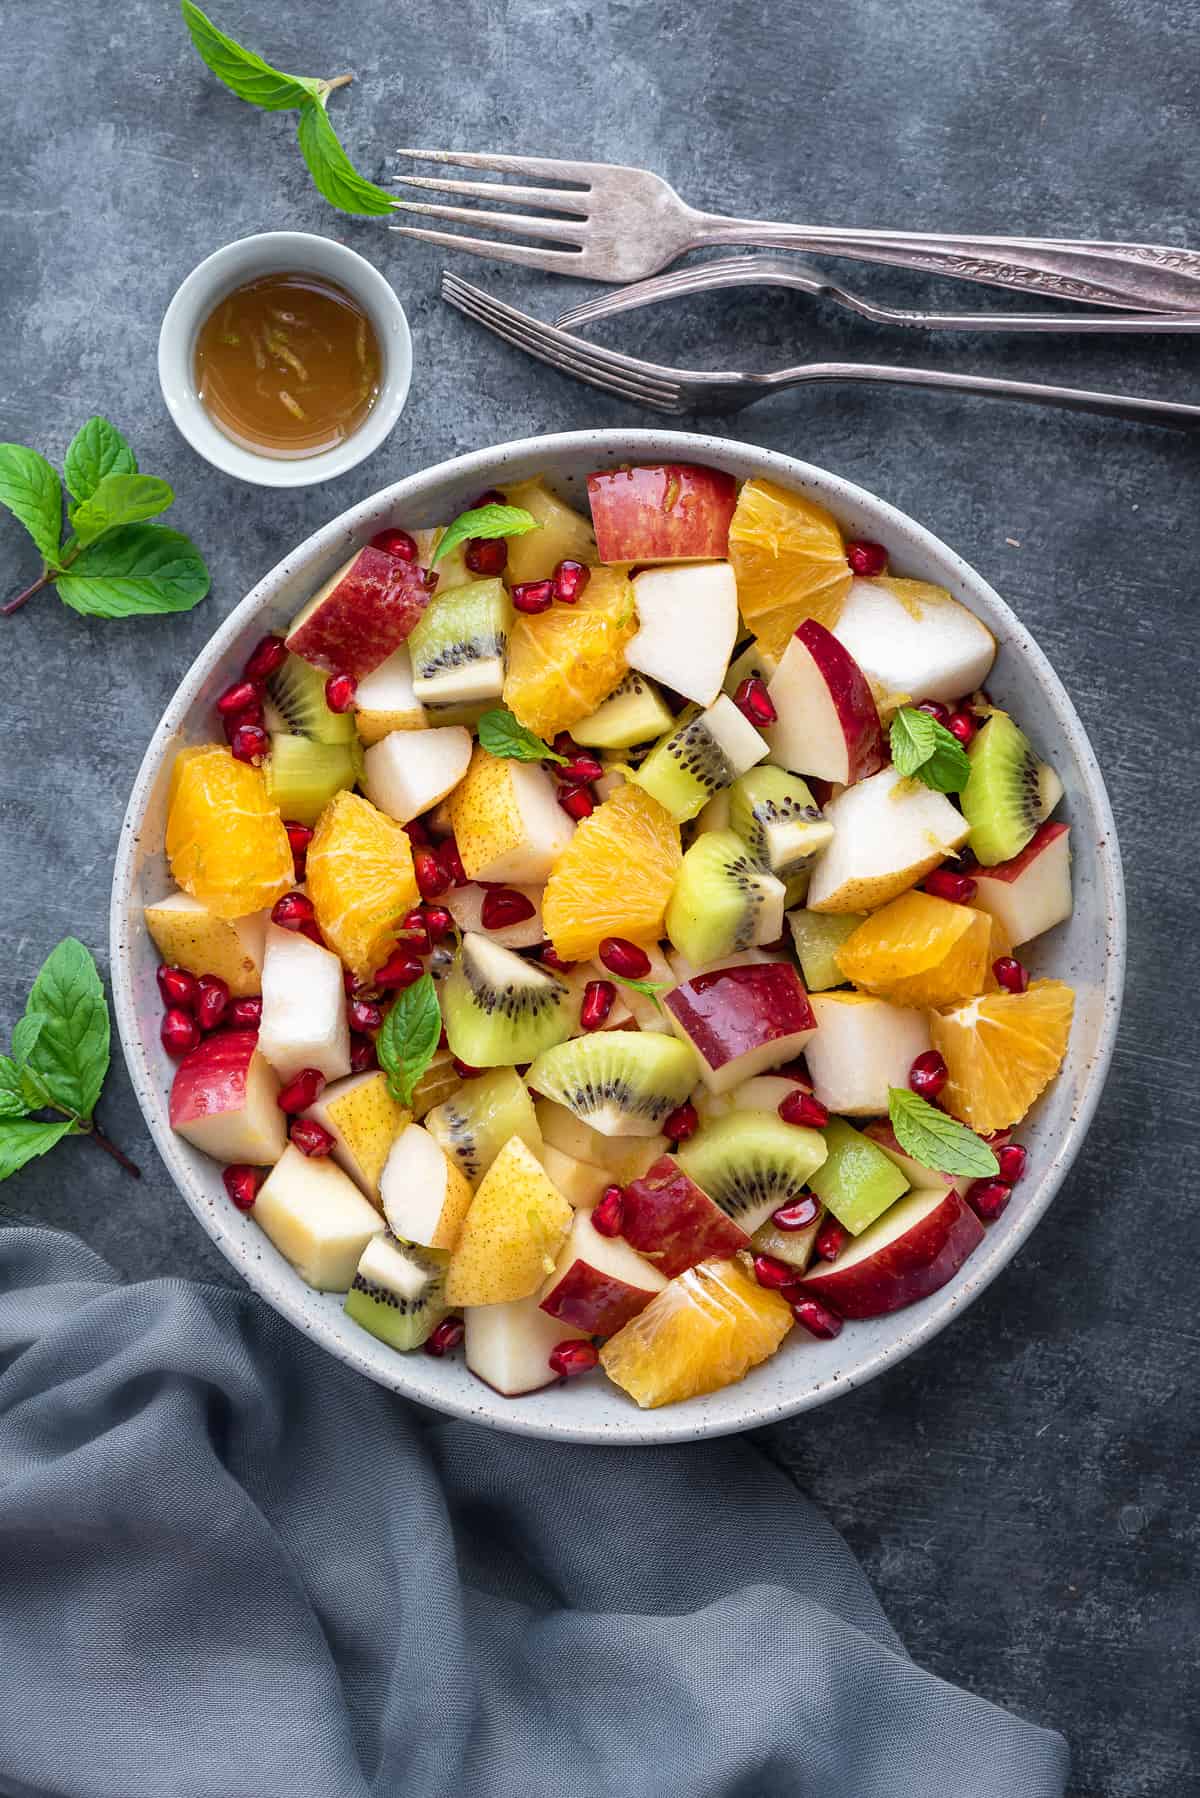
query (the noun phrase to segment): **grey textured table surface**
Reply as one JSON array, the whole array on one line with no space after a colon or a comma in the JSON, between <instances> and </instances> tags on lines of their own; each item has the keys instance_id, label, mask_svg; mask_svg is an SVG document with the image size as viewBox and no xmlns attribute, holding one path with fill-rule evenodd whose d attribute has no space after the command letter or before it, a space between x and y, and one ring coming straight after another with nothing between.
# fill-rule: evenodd
<instances>
[{"instance_id":1,"label":"grey textured table surface","mask_svg":"<svg viewBox=\"0 0 1200 1798\"><path fill-rule=\"evenodd\" d=\"M1033 629L1074 695L1111 784L1130 885L1131 957L1123 1039L1088 1149L1025 1253L953 1330L886 1378L772 1436L771 1446L851 1539L913 1654L953 1679L1067 1732L1075 1758L1074 1798L1166 1798L1197 1791L1197 1242L1197 956L1193 894L1197 759L1187 708L1196 677L1195 444L1175 434L980 402L845 389L779 398L734 422L733 433L828 465L914 513L981 568ZM0 779L0 1022L14 1019L39 960L69 930L106 956L107 891L120 818L146 738L181 674L224 612L293 544L336 511L402 474L464 449L544 430L639 421L636 413L519 358L435 298L439 256L328 210L309 188L286 117L256 114L220 89L194 59L171 1L7 0L4 61L8 167L0 201L0 437L36 444L56 459L85 415L105 411L179 492L176 514L214 568L213 596L191 616L136 626L80 621L45 594L1 628L4 740ZM824 222L1198 241L1194 210L1198 70L1191 8L1178 0L824 1L760 8L584 0L291 6L226 0L217 18L287 69L360 77L334 104L343 139L369 174L384 175L394 143L518 149L643 162L669 175L696 204ZM413 398L390 443L333 489L280 495L238 486L202 464L174 434L155 385L156 329L176 282L224 240L286 224L344 237L383 265L409 308L417 348ZM984 369L1196 399L1195 353L1188 344L909 340L778 295L716 299L612 327L611 339L717 365L745 345L761 367L814 352ZM5 1203L79 1232L128 1275L228 1275L164 1176L118 1065L103 1106L105 1125L146 1167L136 1186L87 1145L67 1144L5 1188ZM573 290L458 260L464 271L552 316ZM0 567L10 592L33 574L21 532L0 516ZM917 298L903 278L841 266L871 292Z\"/></svg>"}]
</instances>

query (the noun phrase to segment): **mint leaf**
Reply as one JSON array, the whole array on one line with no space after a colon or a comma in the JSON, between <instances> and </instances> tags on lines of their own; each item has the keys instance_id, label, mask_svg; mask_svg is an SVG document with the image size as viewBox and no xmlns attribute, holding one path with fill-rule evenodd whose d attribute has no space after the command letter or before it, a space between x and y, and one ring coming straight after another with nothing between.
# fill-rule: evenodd
<instances>
[{"instance_id":1,"label":"mint leaf","mask_svg":"<svg viewBox=\"0 0 1200 1798\"><path fill-rule=\"evenodd\" d=\"M464 541L471 538L494 538L522 535L541 527L538 520L524 508L493 504L459 513L442 535L430 560L431 567L455 549Z\"/></svg>"},{"instance_id":2,"label":"mint leaf","mask_svg":"<svg viewBox=\"0 0 1200 1798\"><path fill-rule=\"evenodd\" d=\"M22 1069L28 1062L47 1021L46 1014L28 1010L14 1028L12 1039L12 1052L15 1063Z\"/></svg>"},{"instance_id":3,"label":"mint leaf","mask_svg":"<svg viewBox=\"0 0 1200 1798\"><path fill-rule=\"evenodd\" d=\"M999 1164L993 1150L964 1124L952 1118L908 1089L889 1088L889 1118L901 1148L921 1165L952 1175L986 1179L999 1173Z\"/></svg>"},{"instance_id":4,"label":"mint leaf","mask_svg":"<svg viewBox=\"0 0 1200 1798\"><path fill-rule=\"evenodd\" d=\"M615 975L606 969L606 977L614 979L622 985L629 987L652 1000L660 1012L662 1008L658 995L670 989L670 982L655 983L649 980Z\"/></svg>"},{"instance_id":5,"label":"mint leaf","mask_svg":"<svg viewBox=\"0 0 1200 1798\"><path fill-rule=\"evenodd\" d=\"M110 1061L110 1029L108 1009L96 964L86 947L69 936L47 958L33 984L26 1009L26 1017L41 1016L41 1025L28 1058L28 1070L43 1081L51 1103L84 1121L91 1117Z\"/></svg>"},{"instance_id":6,"label":"mint leaf","mask_svg":"<svg viewBox=\"0 0 1200 1798\"><path fill-rule=\"evenodd\" d=\"M901 707L893 720L890 731L890 744L893 763L901 776L918 778L931 789L945 793L961 791L969 775L970 763L965 750L956 737L929 714L912 707Z\"/></svg>"},{"instance_id":7,"label":"mint leaf","mask_svg":"<svg viewBox=\"0 0 1200 1798\"><path fill-rule=\"evenodd\" d=\"M0 1118L22 1117L31 1109L21 1090L21 1072L14 1059L0 1055Z\"/></svg>"},{"instance_id":8,"label":"mint leaf","mask_svg":"<svg viewBox=\"0 0 1200 1798\"><path fill-rule=\"evenodd\" d=\"M174 492L168 483L155 477L128 473L111 473L102 477L91 496L70 510L68 517L79 544L84 547L114 527L150 519L165 511L174 501Z\"/></svg>"},{"instance_id":9,"label":"mint leaf","mask_svg":"<svg viewBox=\"0 0 1200 1798\"><path fill-rule=\"evenodd\" d=\"M399 204L396 198L358 172L342 146L320 100L312 100L302 107L297 133L300 149L316 187L325 199L345 213L363 216L381 216L393 213Z\"/></svg>"},{"instance_id":10,"label":"mint leaf","mask_svg":"<svg viewBox=\"0 0 1200 1798\"><path fill-rule=\"evenodd\" d=\"M5 1180L30 1161L48 1152L66 1135L76 1133L77 1125L73 1119L64 1119L51 1122L21 1121L6 1118L0 1120L0 1181Z\"/></svg>"},{"instance_id":11,"label":"mint leaf","mask_svg":"<svg viewBox=\"0 0 1200 1798\"><path fill-rule=\"evenodd\" d=\"M58 566L62 524L62 494L60 478L50 463L37 452L24 446L10 443L0 443L0 501L25 527L46 563L52 567Z\"/></svg>"},{"instance_id":12,"label":"mint leaf","mask_svg":"<svg viewBox=\"0 0 1200 1798\"><path fill-rule=\"evenodd\" d=\"M400 993L376 1038L376 1050L380 1065L387 1075L390 1093L402 1106L410 1106L416 1085L429 1066L436 1052L442 1028L441 1014L432 977L427 972L411 986Z\"/></svg>"},{"instance_id":13,"label":"mint leaf","mask_svg":"<svg viewBox=\"0 0 1200 1798\"><path fill-rule=\"evenodd\" d=\"M266 110L290 110L321 96L324 84L318 80L289 74L272 67L265 60L218 29L202 10L190 0L181 0L182 14L197 52L212 72L240 99Z\"/></svg>"},{"instance_id":14,"label":"mint leaf","mask_svg":"<svg viewBox=\"0 0 1200 1798\"><path fill-rule=\"evenodd\" d=\"M198 604L209 591L210 577L202 557L186 536L164 527L143 523L120 526L81 550L68 571L57 578L57 589L64 603L81 614L115 618L144 614L186 612Z\"/></svg>"},{"instance_id":15,"label":"mint leaf","mask_svg":"<svg viewBox=\"0 0 1200 1798\"><path fill-rule=\"evenodd\" d=\"M76 434L67 450L64 462L64 478L69 492L78 503L89 499L105 476L112 474L135 474L139 471L134 453L120 432L104 417L97 415L86 421Z\"/></svg>"},{"instance_id":16,"label":"mint leaf","mask_svg":"<svg viewBox=\"0 0 1200 1798\"><path fill-rule=\"evenodd\" d=\"M480 718L477 727L478 738L482 747L494 756L527 762L548 761L565 764L568 758L555 751L540 738L520 724L511 711L501 707L489 711Z\"/></svg>"}]
</instances>

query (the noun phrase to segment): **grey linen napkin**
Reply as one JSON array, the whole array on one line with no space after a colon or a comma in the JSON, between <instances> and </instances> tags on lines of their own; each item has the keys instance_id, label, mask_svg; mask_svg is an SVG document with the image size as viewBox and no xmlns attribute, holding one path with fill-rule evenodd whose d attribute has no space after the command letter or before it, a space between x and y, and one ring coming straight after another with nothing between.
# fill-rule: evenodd
<instances>
[{"instance_id":1,"label":"grey linen napkin","mask_svg":"<svg viewBox=\"0 0 1200 1798\"><path fill-rule=\"evenodd\" d=\"M9 1798L410 1798L759 1798L1059 1798L1068 1772L1064 1741L926 1673L908 1659L846 1545L778 1470L742 1440L663 1449L609 1450L543 1444L434 1418L346 1370L248 1294L172 1280L129 1286L73 1237L12 1223L0 1228L0 1786Z\"/></svg>"}]
</instances>

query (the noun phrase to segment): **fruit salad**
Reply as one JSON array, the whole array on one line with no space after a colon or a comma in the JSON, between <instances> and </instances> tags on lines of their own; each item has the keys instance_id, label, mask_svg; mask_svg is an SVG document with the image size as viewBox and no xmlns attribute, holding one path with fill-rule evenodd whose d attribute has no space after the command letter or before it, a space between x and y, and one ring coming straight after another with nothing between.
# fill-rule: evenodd
<instances>
[{"instance_id":1,"label":"fruit salad","mask_svg":"<svg viewBox=\"0 0 1200 1798\"><path fill-rule=\"evenodd\" d=\"M587 519L538 478L485 494L441 527L381 530L321 587L283 635L265 636L211 709L210 741L181 749L172 770L165 849L174 888L144 914L158 953L173 1129L221 1165L228 1199L314 1289L343 1295L347 1316L397 1352L461 1353L469 1372L514 1397L590 1372L648 1408L719 1390L769 1358L929 1297L955 1275L1008 1205L1028 1157L1012 1134L1056 1075L1068 1046L1073 992L1030 968L1040 939L1071 915L1070 826L1055 816L1062 784L1014 718L987 698L995 639L949 592L893 572L879 543L851 540L813 498L699 465L619 467L591 476Z\"/></svg>"}]
</instances>

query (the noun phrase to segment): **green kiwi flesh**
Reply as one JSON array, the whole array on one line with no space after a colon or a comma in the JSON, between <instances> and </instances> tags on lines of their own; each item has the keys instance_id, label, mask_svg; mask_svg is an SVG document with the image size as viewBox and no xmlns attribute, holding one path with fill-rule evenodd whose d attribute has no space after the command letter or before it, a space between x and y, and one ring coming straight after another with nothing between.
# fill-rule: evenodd
<instances>
[{"instance_id":1,"label":"green kiwi flesh","mask_svg":"<svg viewBox=\"0 0 1200 1798\"><path fill-rule=\"evenodd\" d=\"M309 737L289 734L272 736L270 757L265 768L268 792L283 818L309 826L314 825L325 806L338 791L355 786L362 773L362 751L357 739L351 744L321 743Z\"/></svg>"},{"instance_id":2,"label":"green kiwi flesh","mask_svg":"<svg viewBox=\"0 0 1200 1798\"><path fill-rule=\"evenodd\" d=\"M736 780L730 790L729 826L742 838L755 861L785 882L799 874L827 847L833 836L833 826L824 819L804 779L769 764L752 768Z\"/></svg>"},{"instance_id":3,"label":"green kiwi flesh","mask_svg":"<svg viewBox=\"0 0 1200 1798\"><path fill-rule=\"evenodd\" d=\"M789 912L787 920L791 931L806 990L810 992L823 992L848 983L837 961L837 951L867 917L864 913L824 914L801 909Z\"/></svg>"},{"instance_id":4,"label":"green kiwi flesh","mask_svg":"<svg viewBox=\"0 0 1200 1798\"><path fill-rule=\"evenodd\" d=\"M844 1228L857 1236L908 1189L908 1181L897 1165L873 1142L841 1118L832 1118L823 1133L827 1151L826 1159L810 1178L810 1186Z\"/></svg>"},{"instance_id":5,"label":"green kiwi flesh","mask_svg":"<svg viewBox=\"0 0 1200 1798\"><path fill-rule=\"evenodd\" d=\"M959 799L971 831L967 842L980 864L991 866L1015 857L1026 846L1061 794L1061 786L1051 768L1041 762L1022 731L1005 712L992 713L967 749L971 771Z\"/></svg>"},{"instance_id":6,"label":"green kiwi flesh","mask_svg":"<svg viewBox=\"0 0 1200 1798\"><path fill-rule=\"evenodd\" d=\"M785 1123L770 1112L735 1112L709 1122L689 1140L679 1145L675 1152L686 1173L750 1235L779 1207L800 1194L826 1157L826 1145L821 1132Z\"/></svg>"},{"instance_id":7,"label":"green kiwi flesh","mask_svg":"<svg viewBox=\"0 0 1200 1798\"><path fill-rule=\"evenodd\" d=\"M699 708L692 706L680 715L671 731L658 742L636 772L636 783L651 795L680 823L696 816L713 794L731 784L736 772L721 745L711 733Z\"/></svg>"},{"instance_id":8,"label":"green kiwi flesh","mask_svg":"<svg viewBox=\"0 0 1200 1798\"><path fill-rule=\"evenodd\" d=\"M630 748L657 738L672 727L673 715L650 680L631 670L613 693L591 716L572 727L571 735L581 746L608 749Z\"/></svg>"},{"instance_id":9,"label":"green kiwi flesh","mask_svg":"<svg viewBox=\"0 0 1200 1798\"><path fill-rule=\"evenodd\" d=\"M423 703L459 705L499 696L503 685L505 655L513 617L511 602L501 579L469 582L433 598L407 639L412 665L414 695Z\"/></svg>"},{"instance_id":10,"label":"green kiwi flesh","mask_svg":"<svg viewBox=\"0 0 1200 1798\"><path fill-rule=\"evenodd\" d=\"M663 1120L685 1100L699 1078L696 1056L688 1045L660 1033L613 1030L583 1035L539 1055L526 1078L532 1089L566 1107L575 1116L606 1136L651 1136L659 1133Z\"/></svg>"},{"instance_id":11,"label":"green kiwi flesh","mask_svg":"<svg viewBox=\"0 0 1200 1798\"><path fill-rule=\"evenodd\" d=\"M478 933L467 931L451 968L442 981L440 997L448 1044L453 1055L473 1067L498 1068L526 1062L567 1038L571 1028L571 989L557 976Z\"/></svg>"},{"instance_id":12,"label":"green kiwi flesh","mask_svg":"<svg viewBox=\"0 0 1200 1798\"><path fill-rule=\"evenodd\" d=\"M756 863L743 839L732 830L710 830L699 836L684 855L666 911L666 933L673 945L694 965L712 964L729 954L776 940L783 929L784 883Z\"/></svg>"},{"instance_id":13,"label":"green kiwi flesh","mask_svg":"<svg viewBox=\"0 0 1200 1798\"><path fill-rule=\"evenodd\" d=\"M326 744L350 744L356 736L354 716L349 713L338 714L329 709L325 699L325 688L329 677L327 672L314 667L294 654L289 654L283 664L268 680L266 698L268 728L281 733L285 732Z\"/></svg>"},{"instance_id":14,"label":"green kiwi flesh","mask_svg":"<svg viewBox=\"0 0 1200 1798\"><path fill-rule=\"evenodd\" d=\"M508 1140L518 1134L534 1154L540 1156L544 1144L529 1093L514 1068L504 1068L463 1083L457 1093L425 1114L424 1125L472 1185L477 1184Z\"/></svg>"},{"instance_id":15,"label":"green kiwi flesh","mask_svg":"<svg viewBox=\"0 0 1200 1798\"><path fill-rule=\"evenodd\" d=\"M443 1296L447 1255L405 1243L388 1232L372 1238L364 1251L344 1307L346 1313L378 1339L396 1350L407 1351L421 1346L448 1311Z\"/></svg>"}]
</instances>

